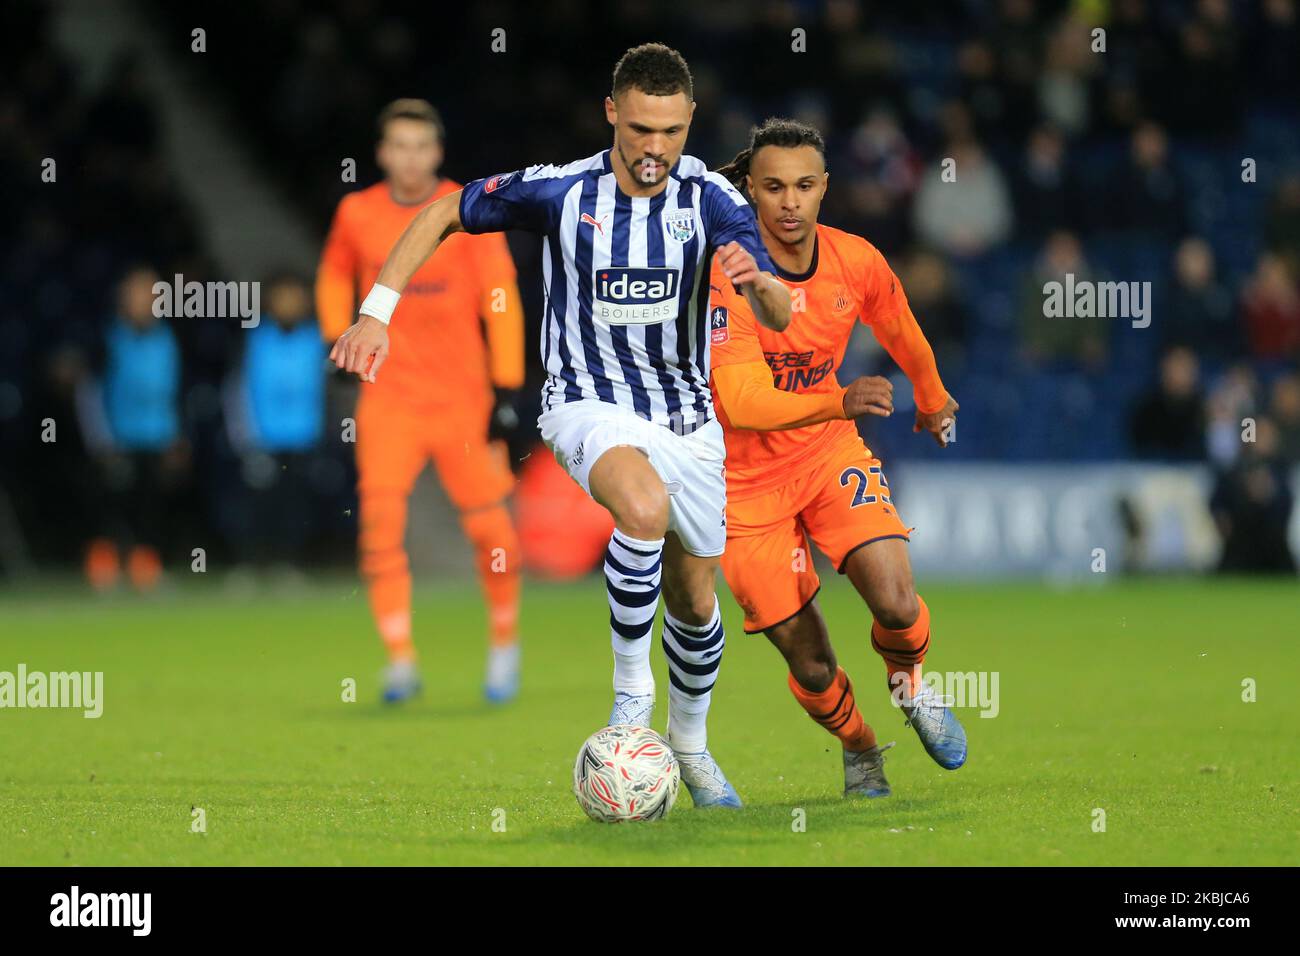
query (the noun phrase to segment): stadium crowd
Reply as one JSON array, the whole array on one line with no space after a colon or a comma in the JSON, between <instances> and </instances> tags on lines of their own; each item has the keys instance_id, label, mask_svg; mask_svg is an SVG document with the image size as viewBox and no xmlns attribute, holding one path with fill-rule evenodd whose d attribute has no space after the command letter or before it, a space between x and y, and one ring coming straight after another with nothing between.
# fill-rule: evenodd
<instances>
[{"instance_id":1,"label":"stadium crowd","mask_svg":"<svg viewBox=\"0 0 1300 956\"><path fill-rule=\"evenodd\" d=\"M440 107L449 134L446 174L462 181L534 162L562 161L606 147L609 137L600 104L616 52L650 38L681 48L695 72L698 105L687 150L720 165L742 146L750 125L768 114L793 114L826 132L831 181L821 220L869 237L892 261L962 410L960 440L943 454L964 459L1209 461L1219 475L1212 506L1232 555L1284 527L1291 507L1286 475L1300 460L1300 17L1295 0L1054 2L953 0L898 9L882 2L558 3L519 9L489 1L456 8L343 0L234 0L202 11L210 52L186 61L256 148L262 167L321 234L340 195L339 158L358 157L361 186L378 177L370 156L375 112L395 96L425 96ZM6 84L0 90L0 188L12 222L0 249L0 494L38 564L81 561L105 582L121 571L148 588L162 561L191 560L181 544L204 539L239 561L294 566L345 559L352 544L351 452L325 426L353 386L325 376L306 275L267 262L261 324L153 318L149 290L158 276L223 279L160 145L158 109L137 80L140 50L120 58L97 89L84 89L54 41L48 5L20 0L6 10ZM1065 278L1151 282L1152 321L1146 329L1116 318L1047 318L1043 285ZM938 451L914 437L906 408L866 434L881 457L933 457ZM511 236L532 339L540 321L537 247L531 236ZM195 15L184 5L144 3L182 49ZM893 367L865 342L849 356L840 379ZM44 158L57 157L57 180L42 181ZM943 180L943 160L955 159L956 184ZM530 355L530 401L541 371ZM788 52L802 30L808 53ZM490 48L501 28L505 51Z\"/></svg>"}]
</instances>

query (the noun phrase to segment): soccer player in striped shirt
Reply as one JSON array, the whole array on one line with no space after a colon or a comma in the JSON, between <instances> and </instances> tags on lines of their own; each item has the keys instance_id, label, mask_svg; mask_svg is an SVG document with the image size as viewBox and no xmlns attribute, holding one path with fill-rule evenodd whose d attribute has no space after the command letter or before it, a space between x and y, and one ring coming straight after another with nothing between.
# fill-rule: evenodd
<instances>
[{"instance_id":1,"label":"soccer player in striped shirt","mask_svg":"<svg viewBox=\"0 0 1300 956\"><path fill-rule=\"evenodd\" d=\"M821 584L809 553L808 536L852 583L872 613L871 642L884 661L890 689L930 756L945 769L957 769L966 759L966 735L955 715L921 678L921 666L930 645L930 611L915 590L907 550L910 529L899 518L880 462L863 443L852 419L863 414L888 415L893 411L892 386L884 377L863 377L842 388L835 376L856 323L866 323L913 384L917 409L914 430L928 432L944 447L958 407L940 380L933 353L907 303L901 284L877 249L862 238L816 222L828 181L821 134L805 124L772 118L752 132L750 146L720 172L745 185L756 204L761 233L781 279L793 290L795 318L784 332L759 327L746 302L716 273L710 314L712 383L728 449L728 543L721 567L744 614L746 633L764 632L787 660L789 689L809 715L842 742L846 796L882 797L890 793L883 766L883 748L859 712L848 676L839 666L815 598Z\"/></svg>"},{"instance_id":2,"label":"soccer player in striped shirt","mask_svg":"<svg viewBox=\"0 0 1300 956\"><path fill-rule=\"evenodd\" d=\"M608 723L649 725L654 701L649 639L661 591L666 606L662 642L670 673L668 736L696 806L740 806L740 799L707 748L706 716L724 645L714 574L726 540L725 446L710 393L708 309L710 260L763 326L780 331L790 322L790 292L776 277L748 204L730 182L683 152L694 108L691 74L680 54L658 43L629 49L616 66L605 114L614 131L612 148L563 166L538 165L476 181L423 209L393 248L354 324L330 352L337 365L373 382L388 350L386 323L407 280L451 233L526 229L542 234L545 312L540 345L547 374L539 421L542 437L574 480L612 514L616 526L604 560L614 662L614 701Z\"/></svg>"}]
</instances>

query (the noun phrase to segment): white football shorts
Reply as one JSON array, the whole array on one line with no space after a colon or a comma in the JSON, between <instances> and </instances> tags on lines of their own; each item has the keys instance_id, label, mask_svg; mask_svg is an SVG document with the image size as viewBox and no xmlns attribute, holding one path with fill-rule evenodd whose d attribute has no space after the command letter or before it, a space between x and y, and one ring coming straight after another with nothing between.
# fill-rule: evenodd
<instances>
[{"instance_id":1,"label":"white football shorts","mask_svg":"<svg viewBox=\"0 0 1300 956\"><path fill-rule=\"evenodd\" d=\"M580 401L560 404L542 413L537 421L543 439L567 473L590 495L589 475L593 465L607 449L620 445L630 445L643 451L666 486L669 497L669 530L676 532L687 552L704 558L722 555L726 538L725 446L722 427L716 418L684 436L667 427L641 418L628 409L601 401Z\"/></svg>"}]
</instances>

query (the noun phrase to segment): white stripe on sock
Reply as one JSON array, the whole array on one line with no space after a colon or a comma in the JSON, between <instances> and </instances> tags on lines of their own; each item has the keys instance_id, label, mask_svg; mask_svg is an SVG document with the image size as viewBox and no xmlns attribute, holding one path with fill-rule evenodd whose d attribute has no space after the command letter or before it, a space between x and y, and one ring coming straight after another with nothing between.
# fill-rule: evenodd
<instances>
[{"instance_id":1,"label":"white stripe on sock","mask_svg":"<svg viewBox=\"0 0 1300 956\"><path fill-rule=\"evenodd\" d=\"M661 563L664 540L650 541L634 538L615 529L608 548L604 568L607 586L607 596L613 620L625 628L630 627L645 631L641 637L625 637L611 625L611 644L615 662L613 684L614 690L635 694L653 693L654 679L650 664L650 652L652 641L652 624L657 612L662 573ZM625 604L620 595L647 598L644 603ZM622 571L610 563L611 559L621 565Z\"/></svg>"}]
</instances>

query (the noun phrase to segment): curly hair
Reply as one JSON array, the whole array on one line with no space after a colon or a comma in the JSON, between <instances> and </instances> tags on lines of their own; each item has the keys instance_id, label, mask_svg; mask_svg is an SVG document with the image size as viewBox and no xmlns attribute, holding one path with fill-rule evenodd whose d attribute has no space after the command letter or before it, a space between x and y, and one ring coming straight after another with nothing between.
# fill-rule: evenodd
<instances>
[{"instance_id":1,"label":"curly hair","mask_svg":"<svg viewBox=\"0 0 1300 956\"><path fill-rule=\"evenodd\" d=\"M825 158L825 142L820 132L812 126L792 119L770 117L760 125L752 127L748 146L737 154L732 161L715 170L734 184L740 186L749 172L753 156L763 146L773 146L792 148L803 146L812 146Z\"/></svg>"},{"instance_id":2,"label":"curly hair","mask_svg":"<svg viewBox=\"0 0 1300 956\"><path fill-rule=\"evenodd\" d=\"M668 96L683 91L689 101L693 101L693 82L688 65L679 52L661 43L647 43L628 49L614 67L611 97L616 98L622 92L634 88L651 95Z\"/></svg>"}]
</instances>

